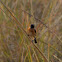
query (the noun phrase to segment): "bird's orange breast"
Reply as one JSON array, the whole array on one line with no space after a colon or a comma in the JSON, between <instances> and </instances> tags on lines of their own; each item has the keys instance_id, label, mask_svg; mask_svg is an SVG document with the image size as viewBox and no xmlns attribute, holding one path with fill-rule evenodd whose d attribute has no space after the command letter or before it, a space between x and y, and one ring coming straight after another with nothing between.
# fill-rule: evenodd
<instances>
[{"instance_id":1,"label":"bird's orange breast","mask_svg":"<svg viewBox=\"0 0 62 62\"><path fill-rule=\"evenodd\" d=\"M33 27L32 29L28 28L28 32L29 36L31 36L35 37L36 35L35 29Z\"/></svg>"}]
</instances>

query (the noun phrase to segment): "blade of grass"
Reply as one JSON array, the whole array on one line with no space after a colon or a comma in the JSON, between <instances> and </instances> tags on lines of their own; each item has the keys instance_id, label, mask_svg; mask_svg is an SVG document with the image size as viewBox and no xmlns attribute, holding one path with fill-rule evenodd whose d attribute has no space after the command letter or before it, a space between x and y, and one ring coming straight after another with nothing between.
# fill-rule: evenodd
<instances>
[{"instance_id":1,"label":"blade of grass","mask_svg":"<svg viewBox=\"0 0 62 62\"><path fill-rule=\"evenodd\" d=\"M60 54L62 55L62 53L55 48L55 47L50 44L48 45ZM42 43L46 44L47 45L49 44L47 43L42 41Z\"/></svg>"},{"instance_id":2,"label":"blade of grass","mask_svg":"<svg viewBox=\"0 0 62 62\"><path fill-rule=\"evenodd\" d=\"M29 58L29 62L32 62L32 58L30 50L30 46L28 46Z\"/></svg>"},{"instance_id":3,"label":"blade of grass","mask_svg":"<svg viewBox=\"0 0 62 62\"><path fill-rule=\"evenodd\" d=\"M53 55L55 58L59 60L59 62L62 62L62 60L57 57L58 56Z\"/></svg>"},{"instance_id":4,"label":"blade of grass","mask_svg":"<svg viewBox=\"0 0 62 62\"><path fill-rule=\"evenodd\" d=\"M33 47L32 49L35 55L37 62L39 62L38 56L37 55Z\"/></svg>"},{"instance_id":5,"label":"blade of grass","mask_svg":"<svg viewBox=\"0 0 62 62\"><path fill-rule=\"evenodd\" d=\"M28 53L27 51L24 61L25 62L28 55Z\"/></svg>"},{"instance_id":6,"label":"blade of grass","mask_svg":"<svg viewBox=\"0 0 62 62\"><path fill-rule=\"evenodd\" d=\"M48 42L48 62L49 62L50 50L50 46Z\"/></svg>"}]
</instances>

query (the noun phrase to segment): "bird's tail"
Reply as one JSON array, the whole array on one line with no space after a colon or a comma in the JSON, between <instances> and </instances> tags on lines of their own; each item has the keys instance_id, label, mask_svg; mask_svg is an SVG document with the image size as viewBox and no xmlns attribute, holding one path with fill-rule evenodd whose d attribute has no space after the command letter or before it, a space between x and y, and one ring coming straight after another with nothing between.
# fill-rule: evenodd
<instances>
[{"instance_id":1,"label":"bird's tail","mask_svg":"<svg viewBox=\"0 0 62 62\"><path fill-rule=\"evenodd\" d=\"M37 42L37 41L35 37L34 40L36 44Z\"/></svg>"}]
</instances>

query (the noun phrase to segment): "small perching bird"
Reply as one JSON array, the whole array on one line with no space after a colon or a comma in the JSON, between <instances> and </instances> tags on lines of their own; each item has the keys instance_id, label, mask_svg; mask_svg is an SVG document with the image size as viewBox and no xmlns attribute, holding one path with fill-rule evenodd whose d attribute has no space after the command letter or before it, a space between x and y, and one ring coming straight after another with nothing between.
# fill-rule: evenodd
<instances>
[{"instance_id":1,"label":"small perching bird","mask_svg":"<svg viewBox=\"0 0 62 62\"><path fill-rule=\"evenodd\" d=\"M34 42L37 43L36 38L36 31L34 27L34 24L30 24L32 25L28 28L28 37L29 35L31 39L32 37L32 41L36 41Z\"/></svg>"}]
</instances>

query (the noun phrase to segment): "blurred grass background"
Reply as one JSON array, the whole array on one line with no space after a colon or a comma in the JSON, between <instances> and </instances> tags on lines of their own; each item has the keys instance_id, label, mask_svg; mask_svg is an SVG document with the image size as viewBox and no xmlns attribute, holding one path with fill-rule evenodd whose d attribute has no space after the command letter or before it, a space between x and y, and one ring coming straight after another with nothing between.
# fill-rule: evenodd
<instances>
[{"instance_id":1,"label":"blurred grass background","mask_svg":"<svg viewBox=\"0 0 62 62\"><path fill-rule=\"evenodd\" d=\"M10 10L19 21L22 25L25 31L27 31L28 26L30 26L30 24L35 24L35 27L37 31L37 36L36 34L37 40L38 43L36 45L40 50L41 51L42 51L46 58L47 58L48 62L62 62L62 2L61 0L57 1L59 0L2 0L2 1ZM34 48L30 41L28 39L23 32L21 28L21 31L19 27L12 17L5 7L4 7L1 3L0 1L0 62L45 62L43 58L40 54L36 49L37 48ZM41 22L45 23L48 28L44 26ZM28 14L32 14L34 17L32 17ZM26 12L22 11L21 9L25 10ZM1 9L1 7L4 11L4 13ZM35 17L38 18L38 20L35 19ZM29 13L26 13L27 11ZM52 33L50 32L51 30L52 32Z\"/></svg>"}]
</instances>

